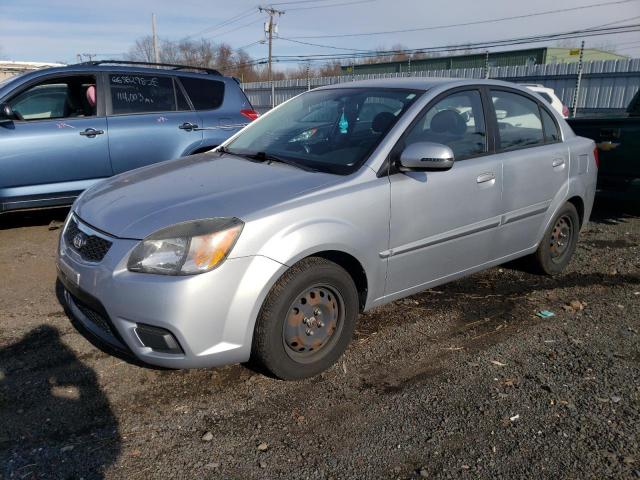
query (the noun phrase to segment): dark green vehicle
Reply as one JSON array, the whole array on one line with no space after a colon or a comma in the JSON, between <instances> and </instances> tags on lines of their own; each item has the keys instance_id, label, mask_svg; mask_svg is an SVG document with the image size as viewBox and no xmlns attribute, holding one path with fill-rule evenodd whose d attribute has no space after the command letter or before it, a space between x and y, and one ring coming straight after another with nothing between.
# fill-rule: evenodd
<instances>
[{"instance_id":1,"label":"dark green vehicle","mask_svg":"<svg viewBox=\"0 0 640 480\"><path fill-rule=\"evenodd\" d=\"M568 119L569 124L577 135L593 139L598 147L599 159L599 167L597 185L599 195L614 197L629 201L636 205L640 205L640 89L632 99L625 114L614 116L584 117Z\"/></svg>"}]
</instances>

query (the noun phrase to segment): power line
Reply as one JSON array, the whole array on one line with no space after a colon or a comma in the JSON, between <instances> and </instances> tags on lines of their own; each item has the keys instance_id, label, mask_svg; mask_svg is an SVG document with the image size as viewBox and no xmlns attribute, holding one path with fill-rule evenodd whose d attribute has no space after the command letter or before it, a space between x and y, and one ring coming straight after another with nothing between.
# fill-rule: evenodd
<instances>
[{"instance_id":1,"label":"power line","mask_svg":"<svg viewBox=\"0 0 640 480\"><path fill-rule=\"evenodd\" d=\"M237 50L242 50L250 47L254 45L263 43L266 41L264 40L258 40L237 48Z\"/></svg>"},{"instance_id":2,"label":"power line","mask_svg":"<svg viewBox=\"0 0 640 480\"><path fill-rule=\"evenodd\" d=\"M374 57L382 55L401 54L446 52L478 48L483 48L512 46L530 43L546 42L551 40L577 38L610 35L615 34L636 32L640 31L640 24L617 27L584 29L537 36L533 36L483 42L420 48L383 51L373 51L350 54L340 54L328 55L324 54L310 55L300 55L274 56L272 60L280 63L340 60L348 60ZM267 59L259 58L238 66L246 66L259 65L267 63Z\"/></svg>"},{"instance_id":3,"label":"power line","mask_svg":"<svg viewBox=\"0 0 640 480\"><path fill-rule=\"evenodd\" d=\"M198 36L200 36L204 34L218 29L231 24L248 17L258 12L256 7L252 7L251 9L246 10L227 19L213 26L208 27L188 36L184 37L185 40Z\"/></svg>"},{"instance_id":4,"label":"power line","mask_svg":"<svg viewBox=\"0 0 640 480\"><path fill-rule=\"evenodd\" d=\"M462 23L405 29L398 30L344 34L303 36L290 37L294 39L310 39L333 38L358 37L365 36L373 36L400 33L408 33L412 32L433 30L492 23L552 14L557 13L561 13L585 9L629 3L634 2L639 0L615 0L610 2L593 4L577 7L566 8L541 12L519 15L494 19L489 19Z\"/></svg>"},{"instance_id":5,"label":"power line","mask_svg":"<svg viewBox=\"0 0 640 480\"><path fill-rule=\"evenodd\" d=\"M314 61L348 59L366 58L384 55L455 51L480 48L485 48L510 46L533 43L547 42L553 40L600 36L607 35L625 33L630 33L640 31L640 24L614 27L577 30L552 34L480 42L432 47L378 51L373 50L368 52L349 54L339 54L291 55L274 57L278 61Z\"/></svg>"},{"instance_id":6,"label":"power line","mask_svg":"<svg viewBox=\"0 0 640 480\"><path fill-rule=\"evenodd\" d=\"M358 49L343 47L338 47L333 45L321 44L309 42L300 41L293 38L289 38L279 37L279 39L300 44L319 47L321 48L342 50L357 51L363 52L366 51L371 51L371 49L367 50L363 49ZM640 15L635 17L621 19L610 22L603 24L587 27L587 29L592 29L601 28L617 24L634 20L640 19ZM620 26L624 28L624 25Z\"/></svg>"},{"instance_id":7,"label":"power line","mask_svg":"<svg viewBox=\"0 0 640 480\"><path fill-rule=\"evenodd\" d=\"M283 40L294 43L299 44L324 48L353 51L362 52L366 52L371 50L362 49L358 49L345 47L340 47L313 43L296 40L289 38L278 36L277 40Z\"/></svg>"},{"instance_id":8,"label":"power line","mask_svg":"<svg viewBox=\"0 0 640 480\"><path fill-rule=\"evenodd\" d=\"M316 5L312 6L300 7L289 8L287 11L307 10L310 9L326 8L346 6L373 2L378 0L357 0L355 1L338 3L334 4L324 5Z\"/></svg>"},{"instance_id":9,"label":"power line","mask_svg":"<svg viewBox=\"0 0 640 480\"><path fill-rule=\"evenodd\" d=\"M226 34L231 33L256 24L257 23L262 23L262 19L259 18L248 23L244 24L223 32L218 33L208 37L206 38L215 38L226 35Z\"/></svg>"},{"instance_id":10,"label":"power line","mask_svg":"<svg viewBox=\"0 0 640 480\"><path fill-rule=\"evenodd\" d=\"M304 4L311 3L317 3L331 1L336 1L334 0L297 0L293 1L288 1L282 2L270 3L271 6L290 5Z\"/></svg>"}]
</instances>

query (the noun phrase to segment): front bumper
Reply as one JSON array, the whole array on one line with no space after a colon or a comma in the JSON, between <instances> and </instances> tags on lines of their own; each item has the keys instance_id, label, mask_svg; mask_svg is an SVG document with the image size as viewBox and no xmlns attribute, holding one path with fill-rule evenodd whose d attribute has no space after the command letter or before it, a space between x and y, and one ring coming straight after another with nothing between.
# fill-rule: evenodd
<instances>
[{"instance_id":1,"label":"front bumper","mask_svg":"<svg viewBox=\"0 0 640 480\"><path fill-rule=\"evenodd\" d=\"M126 350L145 363L171 368L191 368L219 366L247 361L250 357L253 329L260 307L271 287L288 267L263 256L229 258L219 267L211 272L190 276L167 276L129 272L126 267L128 256L138 241L109 237L114 244L100 263L85 262L65 241L62 234L57 258L58 276L65 289L63 298L68 310L90 333L119 350ZM170 353L153 349L144 345L135 330L141 325L156 327L169 331L180 346L179 353Z\"/></svg>"}]
</instances>

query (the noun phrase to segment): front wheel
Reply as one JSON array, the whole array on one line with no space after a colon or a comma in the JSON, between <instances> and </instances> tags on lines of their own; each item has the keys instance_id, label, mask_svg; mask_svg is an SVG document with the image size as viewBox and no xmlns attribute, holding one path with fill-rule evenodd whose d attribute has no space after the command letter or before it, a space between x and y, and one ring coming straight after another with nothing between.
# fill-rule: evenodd
<instances>
[{"instance_id":1,"label":"front wheel","mask_svg":"<svg viewBox=\"0 0 640 480\"><path fill-rule=\"evenodd\" d=\"M532 257L537 269L548 275L553 275L561 273L566 267L570 261L576 248L580 227L580 220L575 206L570 203L566 203L560 210L553 219L542 240L537 250Z\"/></svg>"},{"instance_id":2,"label":"front wheel","mask_svg":"<svg viewBox=\"0 0 640 480\"><path fill-rule=\"evenodd\" d=\"M329 368L345 351L351 339L359 309L358 291L350 275L339 265L319 257L311 257L301 261L288 270L273 287L263 305L256 323L252 348L252 359L257 361L274 375L282 379L300 379L313 376Z\"/></svg>"}]
</instances>

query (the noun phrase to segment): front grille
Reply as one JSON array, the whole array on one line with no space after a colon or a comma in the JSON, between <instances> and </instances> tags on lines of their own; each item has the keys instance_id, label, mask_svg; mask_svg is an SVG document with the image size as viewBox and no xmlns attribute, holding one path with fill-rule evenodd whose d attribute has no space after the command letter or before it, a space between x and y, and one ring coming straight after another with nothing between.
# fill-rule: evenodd
<instances>
[{"instance_id":1,"label":"front grille","mask_svg":"<svg viewBox=\"0 0 640 480\"><path fill-rule=\"evenodd\" d=\"M78 308L87 319L101 330L110 335L114 335L109 324L103 316L97 312L76 299L77 298L73 298L74 302Z\"/></svg>"},{"instance_id":2,"label":"front grille","mask_svg":"<svg viewBox=\"0 0 640 480\"><path fill-rule=\"evenodd\" d=\"M72 217L65 230L64 236L65 242L69 248L77 252L84 260L92 262L101 262L111 247L112 242L101 237L83 232L79 227L76 218Z\"/></svg>"}]
</instances>

